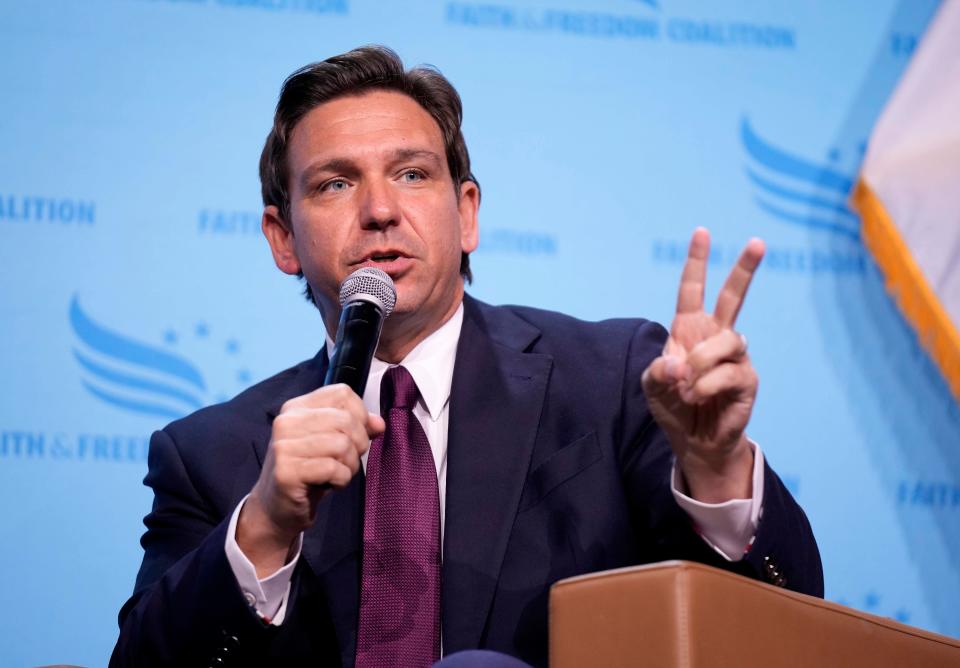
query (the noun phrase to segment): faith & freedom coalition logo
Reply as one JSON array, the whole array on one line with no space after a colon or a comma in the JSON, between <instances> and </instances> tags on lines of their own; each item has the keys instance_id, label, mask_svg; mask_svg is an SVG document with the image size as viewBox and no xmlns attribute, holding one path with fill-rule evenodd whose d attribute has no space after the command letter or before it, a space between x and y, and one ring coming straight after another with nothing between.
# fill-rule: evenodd
<instances>
[{"instance_id":1,"label":"faith & freedom coalition logo","mask_svg":"<svg viewBox=\"0 0 960 668\"><path fill-rule=\"evenodd\" d=\"M846 202L853 185L853 177L829 164L819 164L792 153L766 140L755 131L748 118L743 117L740 132L746 159L745 171L753 189L755 203L763 212L785 223L841 236L856 242L860 240L859 219ZM838 159L838 153L831 150L831 158Z\"/></svg>"},{"instance_id":2,"label":"faith & freedom coalition logo","mask_svg":"<svg viewBox=\"0 0 960 668\"><path fill-rule=\"evenodd\" d=\"M201 321L180 329L170 327L161 334L162 344L137 339L95 319L82 305L78 296L74 294L69 307L69 320L74 336L73 354L80 371L80 381L86 391L99 401L114 408L136 414L167 419L177 419L215 401L225 400L228 394L246 387L251 378L250 372L239 362L240 343L232 337L221 340L214 336L209 325ZM215 392L195 361L175 349L177 345L188 340L206 357L220 356L233 378L219 378L217 385L225 392Z\"/></svg>"},{"instance_id":3,"label":"faith & freedom coalition logo","mask_svg":"<svg viewBox=\"0 0 960 668\"><path fill-rule=\"evenodd\" d=\"M72 351L80 374L79 381L94 401L129 414L167 421L179 418L215 401L222 401L251 383L251 373L242 365L239 340L232 337L221 338L206 322L198 321L181 328L169 327L157 336L158 341L141 340L95 318L74 294L69 306L68 317L73 335ZM0 429L0 459L31 461L46 460L143 465L147 459L149 439L142 432L136 435L90 431L50 430L15 427Z\"/></svg>"},{"instance_id":4,"label":"faith & freedom coalition logo","mask_svg":"<svg viewBox=\"0 0 960 668\"><path fill-rule=\"evenodd\" d=\"M750 195L757 211L767 219L798 229L805 229L813 232L807 244L769 242L763 264L767 271L791 275L830 274L856 276L866 273L868 262L860 237L859 219L847 203L863 148L856 157L857 164L842 166L841 151L831 148L825 162L813 160L770 141L755 129L748 117L743 116L738 131L744 159L743 167ZM680 264L686 260L688 239L655 239L652 245L652 258L655 263ZM740 252L740 245L724 243L718 240L711 249L710 263L722 266L732 266Z\"/></svg>"},{"instance_id":5,"label":"faith & freedom coalition logo","mask_svg":"<svg viewBox=\"0 0 960 668\"><path fill-rule=\"evenodd\" d=\"M558 0L554 6L544 7L523 3L491 3L449 2L445 4L444 19L448 25L466 28L515 31L601 39L617 39L697 47L772 50L794 50L797 46L797 31L792 25L759 23L747 18L675 15L664 11L660 0L639 0L599 3L575 2Z\"/></svg>"}]
</instances>

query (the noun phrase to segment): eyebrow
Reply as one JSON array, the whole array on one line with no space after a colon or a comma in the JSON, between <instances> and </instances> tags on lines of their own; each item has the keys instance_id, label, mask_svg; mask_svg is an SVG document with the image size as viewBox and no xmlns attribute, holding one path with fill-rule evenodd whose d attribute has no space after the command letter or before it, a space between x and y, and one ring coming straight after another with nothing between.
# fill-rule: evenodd
<instances>
[{"instance_id":1,"label":"eyebrow","mask_svg":"<svg viewBox=\"0 0 960 668\"><path fill-rule=\"evenodd\" d=\"M422 149L397 149L394 153L393 158L393 162L401 162L417 158L424 158L438 165L441 163L440 156L433 151Z\"/></svg>"},{"instance_id":2,"label":"eyebrow","mask_svg":"<svg viewBox=\"0 0 960 668\"><path fill-rule=\"evenodd\" d=\"M339 158L335 158L324 162L308 165L301 174L300 182L303 187L306 187L314 174L324 172L349 173L357 170L354 162L348 159Z\"/></svg>"},{"instance_id":3,"label":"eyebrow","mask_svg":"<svg viewBox=\"0 0 960 668\"><path fill-rule=\"evenodd\" d=\"M307 186L309 181L316 173L329 172L350 174L359 170L354 161L348 158L333 158L329 160L308 165L302 172L300 180L303 187ZM438 168L442 163L441 157L434 151L423 149L400 148L393 151L387 160L390 164L403 162L416 159L424 159L434 164Z\"/></svg>"}]
</instances>

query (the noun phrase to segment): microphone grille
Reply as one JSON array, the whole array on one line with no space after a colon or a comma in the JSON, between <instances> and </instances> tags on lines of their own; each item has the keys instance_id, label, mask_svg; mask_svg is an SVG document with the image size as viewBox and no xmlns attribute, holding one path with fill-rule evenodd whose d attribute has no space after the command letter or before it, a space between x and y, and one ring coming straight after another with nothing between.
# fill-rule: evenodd
<instances>
[{"instance_id":1,"label":"microphone grille","mask_svg":"<svg viewBox=\"0 0 960 668\"><path fill-rule=\"evenodd\" d=\"M383 312L383 317L388 317L393 311L396 301L396 291L394 283L388 274L381 270L373 267L362 267L349 275L343 282L340 289L339 299L342 307L350 301L361 300L371 302L380 307Z\"/></svg>"}]
</instances>

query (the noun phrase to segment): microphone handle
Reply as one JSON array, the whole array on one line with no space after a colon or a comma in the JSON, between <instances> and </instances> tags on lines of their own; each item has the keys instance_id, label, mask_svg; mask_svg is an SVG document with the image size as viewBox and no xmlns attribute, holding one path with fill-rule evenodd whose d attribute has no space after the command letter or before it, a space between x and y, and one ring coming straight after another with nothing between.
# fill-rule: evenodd
<instances>
[{"instance_id":1,"label":"microphone handle","mask_svg":"<svg viewBox=\"0 0 960 668\"><path fill-rule=\"evenodd\" d=\"M339 383L346 383L359 397L363 396L372 360L378 344L384 318L379 308L373 303L362 300L355 300L344 305L342 309L337 332L335 351L328 368L323 386Z\"/></svg>"}]
</instances>

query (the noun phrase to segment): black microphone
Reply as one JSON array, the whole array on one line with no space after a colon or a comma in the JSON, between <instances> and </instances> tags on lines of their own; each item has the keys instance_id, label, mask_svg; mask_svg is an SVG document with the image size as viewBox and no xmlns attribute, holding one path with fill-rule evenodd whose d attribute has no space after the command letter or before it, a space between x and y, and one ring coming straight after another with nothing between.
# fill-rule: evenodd
<instances>
[{"instance_id":1,"label":"black microphone","mask_svg":"<svg viewBox=\"0 0 960 668\"><path fill-rule=\"evenodd\" d=\"M359 396L363 396L372 359L377 347L384 319L392 312L396 302L396 288L390 276L378 268L364 267L352 273L342 282L339 298L342 309L337 332L334 352L324 382L324 386L344 382Z\"/></svg>"}]
</instances>

